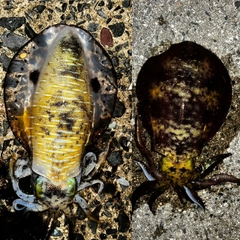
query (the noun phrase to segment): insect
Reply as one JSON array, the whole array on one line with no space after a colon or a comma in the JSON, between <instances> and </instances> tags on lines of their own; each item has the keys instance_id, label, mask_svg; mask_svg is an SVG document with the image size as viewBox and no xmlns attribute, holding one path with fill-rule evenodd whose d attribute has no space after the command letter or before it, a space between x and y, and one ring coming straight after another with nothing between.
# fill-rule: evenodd
<instances>
[{"instance_id":1,"label":"insect","mask_svg":"<svg viewBox=\"0 0 240 240\"><path fill-rule=\"evenodd\" d=\"M240 179L230 175L222 174L216 175L209 179L204 179L222 160L231 154L224 154L215 156L206 163L197 167L195 165L196 159L201 153L204 144L208 142L216 133L224 121L227 114L231 101L232 92L231 87L231 80L226 69L218 57L208 50L197 44L192 42L187 41L181 43L172 45L167 51L157 56L152 57L146 61L139 73L136 86L136 92L138 100L135 132L136 138L136 142L141 154L147 159L147 165L140 161L137 161L148 180L137 187L132 196L133 207L140 197L146 194L152 194L148 203L151 210L154 202L163 192L171 186L177 193L181 201L185 198L190 201L196 203L200 208L205 209L203 202L197 194L196 190L203 189L224 182L229 182L240 183ZM143 129L144 127L151 138L151 150L146 147L146 140L143 135L144 133Z\"/></svg>"},{"instance_id":2,"label":"insect","mask_svg":"<svg viewBox=\"0 0 240 240\"><path fill-rule=\"evenodd\" d=\"M86 151L87 146L95 143L109 124L114 108L117 91L115 72L109 56L97 41L86 31L78 27L58 24L44 30L25 45L14 57L10 64L4 83L4 96L7 116L13 133L27 151L28 159L18 158L17 154L13 152L9 167L13 188L19 198L13 201L14 210L41 211L49 209L63 210L65 213L69 213L69 204L75 202L84 210L86 214L90 215L86 201L79 194L80 190L93 184L100 183L100 191L104 184L99 179L88 182L82 181L84 167L83 160L85 155L95 155ZM19 181L27 176L31 176L34 194L27 194L20 189Z\"/></svg>"}]
</instances>

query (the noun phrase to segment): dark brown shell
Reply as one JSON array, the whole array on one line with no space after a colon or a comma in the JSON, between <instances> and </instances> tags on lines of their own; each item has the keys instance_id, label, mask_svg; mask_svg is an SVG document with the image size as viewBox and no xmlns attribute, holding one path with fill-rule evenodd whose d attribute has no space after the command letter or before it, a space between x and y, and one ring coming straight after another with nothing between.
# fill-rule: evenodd
<instances>
[{"instance_id":1,"label":"dark brown shell","mask_svg":"<svg viewBox=\"0 0 240 240\"><path fill-rule=\"evenodd\" d=\"M142 119L143 125L150 135L152 140L152 149L166 156L177 157L175 156L195 157L201 152L203 145L214 136L224 121L230 105L232 93L231 80L226 69L217 56L210 51L195 43L191 42L183 42L181 43L172 45L167 51L157 56L151 57L143 66L139 74L137 81L136 90L138 101L138 113Z\"/></svg>"}]
</instances>

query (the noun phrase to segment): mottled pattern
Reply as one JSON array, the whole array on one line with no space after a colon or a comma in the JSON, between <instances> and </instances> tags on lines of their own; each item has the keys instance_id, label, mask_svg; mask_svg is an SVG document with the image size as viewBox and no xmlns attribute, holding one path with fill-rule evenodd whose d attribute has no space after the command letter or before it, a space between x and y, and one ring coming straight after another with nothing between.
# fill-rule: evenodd
<instances>
[{"instance_id":1,"label":"mottled pattern","mask_svg":"<svg viewBox=\"0 0 240 240\"><path fill-rule=\"evenodd\" d=\"M102 28L108 28L111 24L117 30L123 27L124 31L121 36L114 37L111 29L110 31L113 37L113 47L106 46L105 49L112 60L117 73L118 91L118 102L124 107L117 111L111 119L112 123L104 134L99 133L97 142L89 141L94 146L87 146L87 150L96 153L97 157L100 153L105 151L109 139L114 140L110 147L110 153L120 152L119 156L121 165L112 167L107 161L98 162L97 174L96 178L102 180L106 187L111 183L115 188L111 193L103 191L101 194L97 194L97 185L94 187L89 187L81 191L81 196L85 198L90 206L90 210L95 212L100 217L101 223L97 225L91 221L79 210L77 213L77 219L73 218L76 212L73 210L73 216L65 222L64 214L59 218L53 236L49 239L102 239L106 238L123 239L131 239L131 228L119 231L121 225L126 226L126 220L118 217L119 213L123 211L131 218L131 207L129 199L131 192L131 186L122 188L117 179L124 177L129 183L131 180L131 154L131 147L130 143L131 135L131 103L132 105L130 86L132 80L131 75L132 60L131 41L132 31L131 24L131 9L131 2L126 1L95 2L96 1L87 2L82 0L78 1L59 1L55 2L43 1L23 1L6 2L2 4L2 17L22 17L25 22L14 31L14 36L23 36L26 42L31 39L47 27L61 22L70 25L75 25L84 29L88 30L95 39L100 42L100 33ZM9 225L10 218L0 219L3 230L1 233L2 238L7 239L13 238L14 239L42 239L45 237L39 237L37 229L44 236L46 232L41 223L28 218L32 213L24 214L24 211L9 213L17 217L16 224ZM13 145L17 145L22 152L18 152L21 158L25 152L13 136L6 118L4 106L2 103L2 112L1 116L2 126L2 141L1 141L6 168L8 166L8 162L11 157L11 150ZM7 57L6 61L1 58L3 66L1 73L1 79L3 80L10 61L17 50L12 51L3 43L0 49L2 56ZM8 198L12 199L3 203L10 212L12 201L16 197L12 189L11 180L8 185L12 195ZM20 46L7 31L7 28L1 27L1 34L5 36L9 36L8 41L16 46ZM129 150L125 150L119 142L120 137L126 137ZM26 192L30 193L30 181L24 181L24 186L21 180L21 187ZM52 215L48 210L37 214L44 217L48 214L51 220ZM106 91L107 95L107 83L101 79L99 86L103 81ZM76 220L69 229L69 220ZM102 60L105 65L105 61L103 56L98 58ZM13 21L9 21L9 26L12 25ZM9 230L9 235L4 235ZM93 211L98 207L98 211ZM69 205L73 208L74 204ZM122 23L121 26L116 23ZM125 112L121 111L125 108Z\"/></svg>"},{"instance_id":2,"label":"mottled pattern","mask_svg":"<svg viewBox=\"0 0 240 240\"><path fill-rule=\"evenodd\" d=\"M143 125L152 137L152 148L156 151L164 156L168 157L170 165L167 168L168 161L164 161L163 170L171 169L173 175L181 175L176 173L176 169L186 161L192 160L199 155L204 144L214 135L221 125L227 113L231 100L231 82L226 69L218 58L208 50L192 42L184 42L179 44L173 45L164 54L150 58L143 66L139 74L137 82L138 112L143 122ZM193 167L188 167L189 171L193 171ZM188 166L194 166L194 163L189 163ZM181 168L187 168L182 166Z\"/></svg>"},{"instance_id":3,"label":"mottled pattern","mask_svg":"<svg viewBox=\"0 0 240 240\"><path fill-rule=\"evenodd\" d=\"M80 173L83 166L82 159L89 144L93 145L109 124L114 108L117 92L115 74L112 64L107 54L95 39L87 32L78 27L63 25L57 25L46 29L23 47L16 55L11 62L4 83L4 93L7 116L13 132L23 146L28 152L30 160L22 161L13 154L9 169L13 187L19 198L14 201L13 205L16 210L22 210L22 206L30 211L43 211L50 208L61 209L69 214L68 204L75 201L84 209L85 213L90 215L87 204L78 194L79 190L92 185L89 183L83 184L84 180L79 181L82 177ZM31 174L36 196L23 193L19 185L19 180Z\"/></svg>"},{"instance_id":4,"label":"mottled pattern","mask_svg":"<svg viewBox=\"0 0 240 240\"><path fill-rule=\"evenodd\" d=\"M86 67L84 65L84 60L82 50L79 45L75 36L64 36L57 42L53 48L53 53L49 53L49 57L46 57L46 62L39 76L38 84L32 101L32 105L27 109L27 113L31 128L28 136L31 141L33 164L32 168L34 172L47 178L55 185L59 185L66 182L67 178L77 176L80 172L80 159L82 158L86 144L91 132L93 113L93 100L90 89L88 76Z\"/></svg>"},{"instance_id":5,"label":"mottled pattern","mask_svg":"<svg viewBox=\"0 0 240 240\"><path fill-rule=\"evenodd\" d=\"M57 186L63 183L67 178L77 176L80 171L80 161L89 140L95 141L97 137L106 127L111 117L116 96L115 74L107 55L90 34L79 28L61 25L57 25L45 30L30 42L19 52L11 63L8 74L5 80L5 100L9 121L16 136L30 153L33 161L32 168L34 172L44 176Z\"/></svg>"},{"instance_id":6,"label":"mottled pattern","mask_svg":"<svg viewBox=\"0 0 240 240\"><path fill-rule=\"evenodd\" d=\"M209 167L202 170L195 167L196 158L200 155L204 144L208 142L216 133L224 121L230 105L232 92L231 87L231 80L226 69L220 60L212 53L201 46L192 42L181 42L183 43L173 45L165 52L157 56L149 58L143 66L139 74L137 81L136 90L138 101L138 115L136 119L136 141L139 149L143 156L147 158L148 165L147 166L139 161L139 164L149 181L141 184L134 192L132 197L133 206L138 198L146 194L153 192L149 202L150 210L156 198L160 195L170 186L174 188L181 200L183 197L195 203L204 210L204 205L202 201L194 190L205 188L214 184L229 181L239 183L240 179L226 175L217 175L211 179L203 180L213 169L217 165L230 154L214 156ZM143 128L146 129L151 138L151 149L158 153L154 155L147 147L143 135Z\"/></svg>"}]
</instances>

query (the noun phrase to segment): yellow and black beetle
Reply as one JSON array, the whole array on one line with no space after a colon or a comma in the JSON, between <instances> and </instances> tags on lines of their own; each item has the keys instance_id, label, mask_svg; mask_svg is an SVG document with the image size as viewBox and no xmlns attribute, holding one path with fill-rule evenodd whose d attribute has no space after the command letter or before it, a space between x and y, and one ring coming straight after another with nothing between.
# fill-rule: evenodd
<instances>
[{"instance_id":1,"label":"yellow and black beetle","mask_svg":"<svg viewBox=\"0 0 240 240\"><path fill-rule=\"evenodd\" d=\"M48 28L43 31L26 44L14 57L10 64L4 83L4 94L7 116L13 133L30 155L28 159L18 159L14 152L10 165L10 171L13 187L19 198L14 201L13 205L16 210L41 211L48 209L63 210L68 213L68 207L70 203L75 202L82 207L85 212L89 213L86 202L78 194L80 190L92 184L102 182L96 180L90 183L82 182L83 160L88 144L94 144L109 124L114 108L117 91L115 72L109 56L97 41L86 31L78 27L59 24ZM19 180L27 176L32 176L34 194L26 194L20 189Z\"/></svg>"},{"instance_id":2,"label":"yellow and black beetle","mask_svg":"<svg viewBox=\"0 0 240 240\"><path fill-rule=\"evenodd\" d=\"M147 160L147 165L140 161L137 161L144 172L148 180L140 185L134 192L132 198L133 206L142 195L153 193L149 200L150 209L152 210L152 205L158 196L162 194L165 190L172 186L177 193L182 202L182 197L195 203L204 210L204 205L202 201L195 191L201 189L223 182L229 182L240 183L240 179L226 174L222 174L216 175L209 179L204 179L213 169L217 165L230 154L224 154L213 157L210 161L211 163L209 167L195 167L195 161L202 151L203 145L209 141L216 133L224 121L227 114L231 101L232 93L231 80L226 69L218 57L208 50L195 43L186 41L181 43L172 45L167 51L146 61L141 70L138 77L136 87L136 93L138 98L136 124L135 132L137 145L141 153ZM143 135L143 128L145 128L151 138L151 151L147 148ZM153 158L152 150L157 153L157 157Z\"/></svg>"}]
</instances>

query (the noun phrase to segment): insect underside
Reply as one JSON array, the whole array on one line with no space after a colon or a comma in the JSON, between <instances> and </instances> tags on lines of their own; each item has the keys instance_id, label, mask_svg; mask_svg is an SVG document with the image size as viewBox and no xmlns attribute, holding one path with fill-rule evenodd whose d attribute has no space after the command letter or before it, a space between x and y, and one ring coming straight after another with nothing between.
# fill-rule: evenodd
<instances>
[{"instance_id":1,"label":"insect underside","mask_svg":"<svg viewBox=\"0 0 240 240\"><path fill-rule=\"evenodd\" d=\"M97 220L91 213L87 203L79 194L81 190L94 184L100 184L99 191L103 189L103 183L99 180L84 180L92 169L85 165L85 158L96 158L95 153L86 153L86 148L89 144L93 144L109 124L114 107L116 96L115 72L107 54L90 34L80 28L64 25L57 25L46 29L23 47L16 55L10 65L4 84L4 93L6 109L9 121L14 134L29 154L29 159L20 158L14 151L9 167L13 187L19 198L13 202L13 206L16 210L41 211L52 209L62 210L69 215L69 204L73 202L77 203L91 219ZM31 176L33 194L26 194L20 189L19 181L27 176Z\"/></svg>"}]
</instances>

